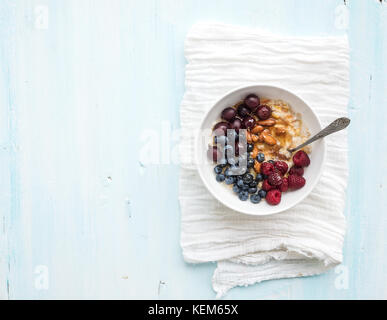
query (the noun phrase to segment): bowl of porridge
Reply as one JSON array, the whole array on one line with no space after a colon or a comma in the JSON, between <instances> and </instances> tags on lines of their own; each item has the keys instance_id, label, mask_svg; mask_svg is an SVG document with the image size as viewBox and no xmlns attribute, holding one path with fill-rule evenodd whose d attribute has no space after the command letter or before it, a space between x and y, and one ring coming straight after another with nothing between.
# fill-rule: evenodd
<instances>
[{"instance_id":1,"label":"bowl of porridge","mask_svg":"<svg viewBox=\"0 0 387 320\"><path fill-rule=\"evenodd\" d=\"M325 141L321 139L293 154L287 150L296 147L321 130L321 125L317 116L307 103L290 91L279 87L264 85L252 85L231 91L215 103L204 116L195 143L195 155L198 173L209 192L220 202L227 207L239 212L252 215L268 215L278 213L295 206L311 192L320 178L325 157Z\"/></svg>"}]
</instances>

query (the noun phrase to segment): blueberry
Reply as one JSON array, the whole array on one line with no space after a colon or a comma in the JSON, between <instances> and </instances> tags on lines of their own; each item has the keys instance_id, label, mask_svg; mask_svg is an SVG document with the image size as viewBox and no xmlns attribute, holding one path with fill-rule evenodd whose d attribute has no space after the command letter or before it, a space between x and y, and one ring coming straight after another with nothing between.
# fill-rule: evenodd
<instances>
[{"instance_id":1,"label":"blueberry","mask_svg":"<svg viewBox=\"0 0 387 320\"><path fill-rule=\"evenodd\" d=\"M255 181L258 183L264 180L263 177L263 175L259 173L256 175Z\"/></svg>"},{"instance_id":2,"label":"blueberry","mask_svg":"<svg viewBox=\"0 0 387 320\"><path fill-rule=\"evenodd\" d=\"M269 177L267 175L263 174L262 173L263 180L265 180Z\"/></svg>"},{"instance_id":3,"label":"blueberry","mask_svg":"<svg viewBox=\"0 0 387 320\"><path fill-rule=\"evenodd\" d=\"M223 167L220 165L218 165L214 167L214 170L216 174L218 174L222 172L223 171Z\"/></svg>"},{"instance_id":4,"label":"blueberry","mask_svg":"<svg viewBox=\"0 0 387 320\"><path fill-rule=\"evenodd\" d=\"M274 164L275 164L275 161L274 160L270 160L267 162Z\"/></svg>"},{"instance_id":5,"label":"blueberry","mask_svg":"<svg viewBox=\"0 0 387 320\"><path fill-rule=\"evenodd\" d=\"M252 182L253 181L253 177L252 174L248 173L246 173L243 177L243 179L244 183L248 184Z\"/></svg>"},{"instance_id":6,"label":"blueberry","mask_svg":"<svg viewBox=\"0 0 387 320\"><path fill-rule=\"evenodd\" d=\"M258 153L257 157L256 157L258 162L260 162L260 163L264 162L265 158L264 154L262 153Z\"/></svg>"},{"instance_id":7,"label":"blueberry","mask_svg":"<svg viewBox=\"0 0 387 320\"><path fill-rule=\"evenodd\" d=\"M229 176L225 178L225 183L228 185L230 185L234 183L234 177L230 176Z\"/></svg>"},{"instance_id":8,"label":"blueberry","mask_svg":"<svg viewBox=\"0 0 387 320\"><path fill-rule=\"evenodd\" d=\"M223 136L215 136L214 139L215 144L219 144L226 145L228 143L228 139L227 137L222 135Z\"/></svg>"},{"instance_id":9,"label":"blueberry","mask_svg":"<svg viewBox=\"0 0 387 320\"><path fill-rule=\"evenodd\" d=\"M225 178L224 174L217 174L216 176L216 180L219 182L222 182L226 179Z\"/></svg>"},{"instance_id":10,"label":"blueberry","mask_svg":"<svg viewBox=\"0 0 387 320\"><path fill-rule=\"evenodd\" d=\"M248 168L252 168L254 165L254 160L252 159L248 159L247 162L247 166Z\"/></svg>"},{"instance_id":11,"label":"blueberry","mask_svg":"<svg viewBox=\"0 0 387 320\"><path fill-rule=\"evenodd\" d=\"M262 189L258 191L258 195L262 198L265 198L266 196L266 191Z\"/></svg>"},{"instance_id":12,"label":"blueberry","mask_svg":"<svg viewBox=\"0 0 387 320\"><path fill-rule=\"evenodd\" d=\"M242 201L246 201L248 198L248 192L246 191L241 191L238 195L239 199Z\"/></svg>"},{"instance_id":13,"label":"blueberry","mask_svg":"<svg viewBox=\"0 0 387 320\"><path fill-rule=\"evenodd\" d=\"M253 151L253 144L247 144L247 151L249 152Z\"/></svg>"},{"instance_id":14,"label":"blueberry","mask_svg":"<svg viewBox=\"0 0 387 320\"><path fill-rule=\"evenodd\" d=\"M261 200L261 196L260 198L259 194L252 194L250 197L250 201L255 204L259 203Z\"/></svg>"},{"instance_id":15,"label":"blueberry","mask_svg":"<svg viewBox=\"0 0 387 320\"><path fill-rule=\"evenodd\" d=\"M256 187L258 183L258 181L254 180L249 184L249 187Z\"/></svg>"},{"instance_id":16,"label":"blueberry","mask_svg":"<svg viewBox=\"0 0 387 320\"><path fill-rule=\"evenodd\" d=\"M235 193L239 193L241 190L238 186L239 185L235 185L233 186L233 190Z\"/></svg>"},{"instance_id":17,"label":"blueberry","mask_svg":"<svg viewBox=\"0 0 387 320\"><path fill-rule=\"evenodd\" d=\"M237 186L241 188L245 185L244 184L243 180L238 180L237 182Z\"/></svg>"},{"instance_id":18,"label":"blueberry","mask_svg":"<svg viewBox=\"0 0 387 320\"><path fill-rule=\"evenodd\" d=\"M240 189L244 191L248 191L249 187L248 185L242 185L244 186Z\"/></svg>"},{"instance_id":19,"label":"blueberry","mask_svg":"<svg viewBox=\"0 0 387 320\"><path fill-rule=\"evenodd\" d=\"M249 193L252 194L256 193L257 191L257 187L250 187L248 190Z\"/></svg>"}]
</instances>

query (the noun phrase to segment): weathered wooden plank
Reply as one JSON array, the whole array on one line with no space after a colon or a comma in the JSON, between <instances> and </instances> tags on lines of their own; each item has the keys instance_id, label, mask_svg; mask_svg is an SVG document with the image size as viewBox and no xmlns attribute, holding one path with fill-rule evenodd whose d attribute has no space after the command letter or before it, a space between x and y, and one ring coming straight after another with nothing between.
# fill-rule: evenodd
<instances>
[{"instance_id":1,"label":"weathered wooden plank","mask_svg":"<svg viewBox=\"0 0 387 320\"><path fill-rule=\"evenodd\" d=\"M171 164L151 165L141 155L151 157L152 151L144 151L145 135L153 132L161 146L163 128L179 128L178 107L184 91L184 68L183 43L186 32L195 21L209 20L263 27L275 32L303 35L331 35L345 32L346 11L350 14L348 33L352 51L351 55L350 148L350 175L347 206L348 228L343 268L318 277L273 281L231 291L228 298L387 298L386 285L387 239L383 232L387 226L385 211L386 161L386 96L386 5L376 0L362 1L294 1L180 1L176 0L138 1L69 0L63 1L2 1L0 5L0 191L0 298L214 298L210 283L214 265L191 266L183 262L179 246L179 211L177 199L178 166ZM348 271L348 287L341 281Z\"/></svg>"}]
</instances>

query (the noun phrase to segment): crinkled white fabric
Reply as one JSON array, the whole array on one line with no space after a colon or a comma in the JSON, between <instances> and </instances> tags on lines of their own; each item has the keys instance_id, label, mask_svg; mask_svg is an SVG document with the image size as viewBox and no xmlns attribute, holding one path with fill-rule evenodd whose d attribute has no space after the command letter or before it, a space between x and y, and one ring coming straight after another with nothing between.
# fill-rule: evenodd
<instances>
[{"instance_id":1,"label":"crinkled white fabric","mask_svg":"<svg viewBox=\"0 0 387 320\"><path fill-rule=\"evenodd\" d=\"M193 143L180 144L180 159L182 169L180 175L179 197L181 208L181 245L185 261L193 263L219 261L213 277L213 287L219 297L226 293L231 287L248 285L265 280L314 275L324 272L342 261L342 250L345 227L344 211L347 181L347 137L345 130L326 138L327 148L327 157L323 175L314 190L302 203L280 214L263 217L248 216L226 208L210 195L202 183L192 162L194 149ZM261 30L215 23L200 23L193 26L187 36L185 45L186 67L186 89L180 111L182 132L192 132L198 129L204 113L221 97L228 91L245 84L271 84L287 88L301 97L315 110L324 126L339 117L346 115L349 92L349 51L347 37L286 37L270 34Z\"/></svg>"}]
</instances>

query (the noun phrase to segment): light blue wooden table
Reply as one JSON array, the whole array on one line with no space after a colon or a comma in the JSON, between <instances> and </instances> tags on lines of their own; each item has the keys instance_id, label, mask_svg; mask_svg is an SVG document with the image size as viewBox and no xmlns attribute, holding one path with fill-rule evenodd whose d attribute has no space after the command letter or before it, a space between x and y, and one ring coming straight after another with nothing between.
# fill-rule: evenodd
<instances>
[{"instance_id":1,"label":"light blue wooden table","mask_svg":"<svg viewBox=\"0 0 387 320\"><path fill-rule=\"evenodd\" d=\"M179 245L178 164L145 164L140 157L144 138L152 129L161 132L163 126L172 130L179 128L179 106L184 90L184 69L183 42L188 29L197 21L212 20L243 25L264 27L274 32L295 35L333 35L348 32L351 49L351 94L349 110L352 123L349 129L350 156L350 173L346 213L348 224L343 265L321 276L271 281L250 287L231 289L227 299L299 298L314 299L387 298L387 82L387 3L374 0L296 0L259 1L205 0L154 0L150 1L104 0L1 0L0 9L0 297L14 299L85 298L215 298L210 283L215 264L189 265L183 262ZM171 149L176 143L171 138Z\"/></svg>"}]
</instances>

